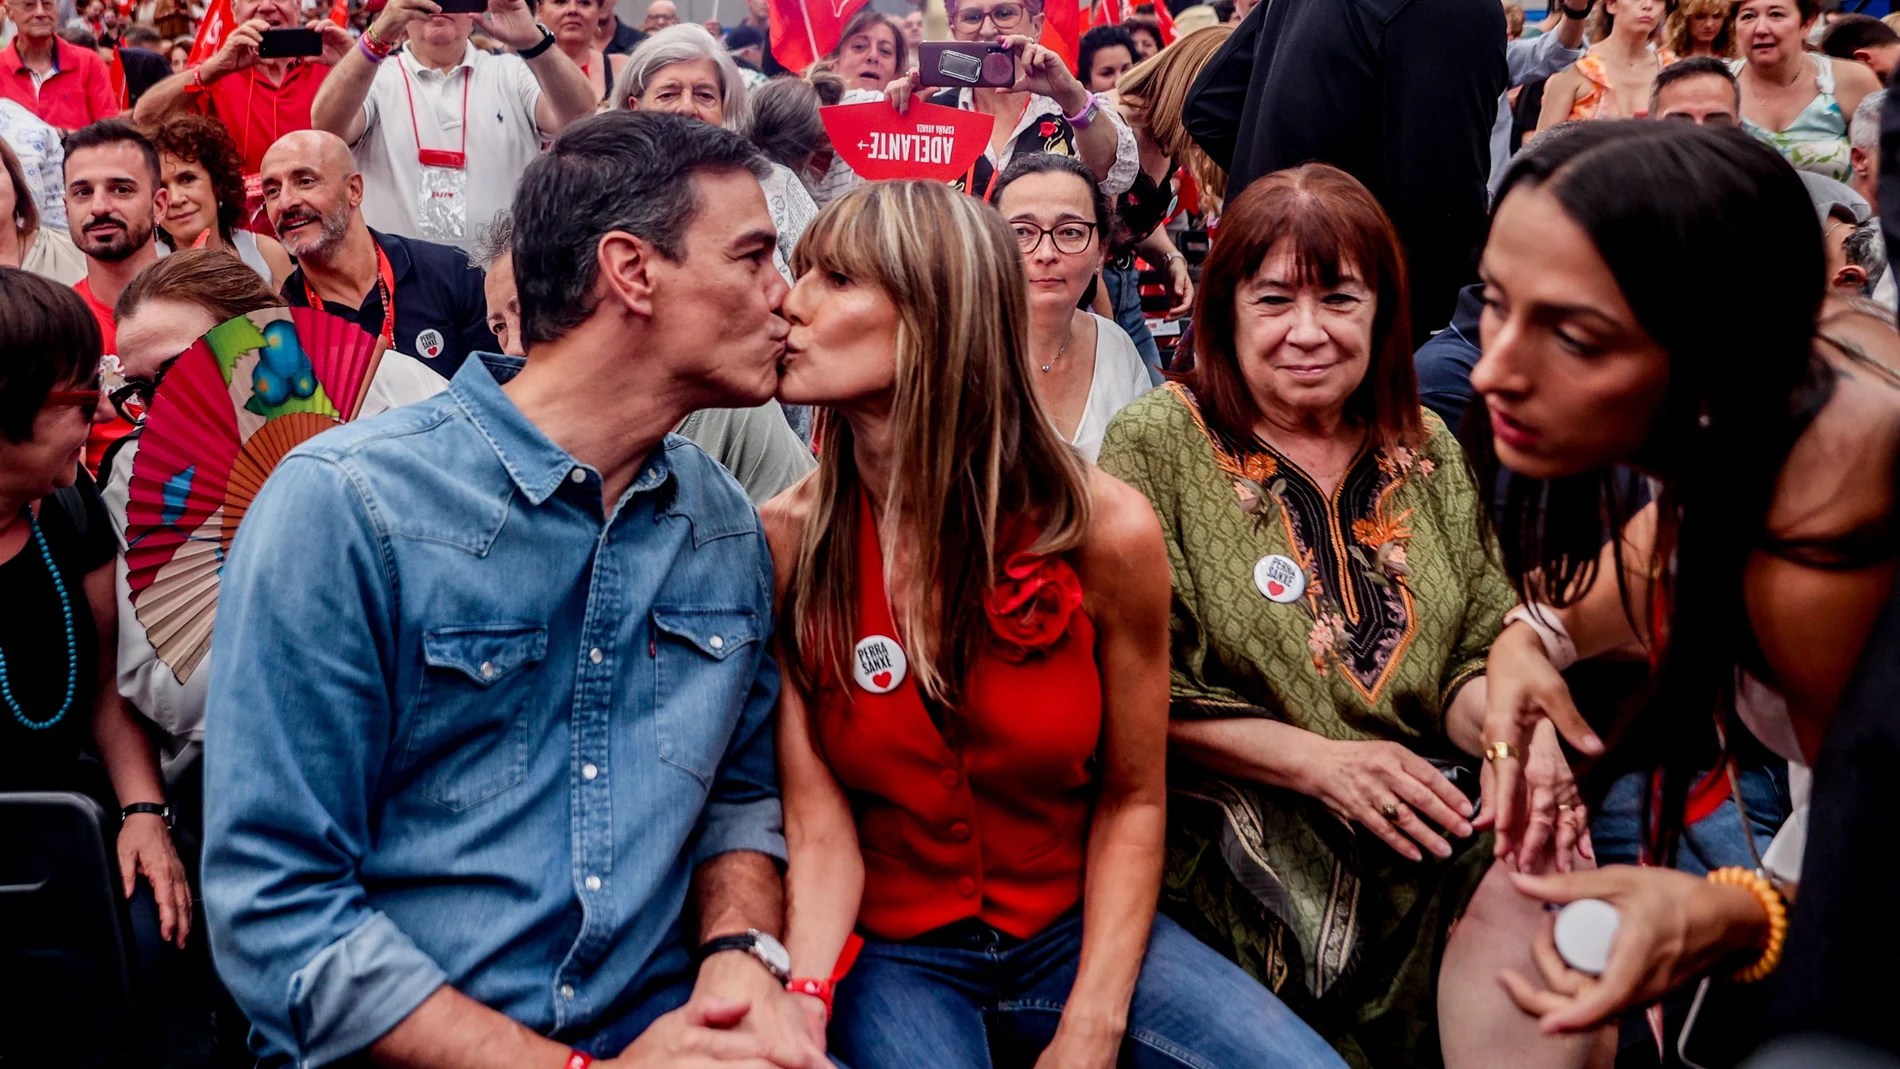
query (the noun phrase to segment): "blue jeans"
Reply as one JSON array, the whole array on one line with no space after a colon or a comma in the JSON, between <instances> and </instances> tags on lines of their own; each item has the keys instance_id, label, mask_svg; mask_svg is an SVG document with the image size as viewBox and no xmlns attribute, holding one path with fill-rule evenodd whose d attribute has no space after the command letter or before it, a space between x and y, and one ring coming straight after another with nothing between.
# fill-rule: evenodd
<instances>
[{"instance_id":1,"label":"blue jeans","mask_svg":"<svg viewBox=\"0 0 1900 1069\"><path fill-rule=\"evenodd\" d=\"M1134 343L1144 363L1148 367L1152 383L1157 386L1163 383L1161 359L1157 344L1146 324L1139 291L1139 272L1132 262L1124 268L1111 262L1104 267L1102 274L1117 324L1122 327Z\"/></svg>"},{"instance_id":2,"label":"blue jeans","mask_svg":"<svg viewBox=\"0 0 1900 1069\"><path fill-rule=\"evenodd\" d=\"M830 1034L832 1053L856 1069L902 1069L927 1064L936 1069L1028 1068L1053 1037L1075 978L1082 941L1082 918L1075 913L1027 941L1015 940L975 921L963 922L906 942L867 940L855 965L839 987ZM1337 1054L1263 986L1164 916L1156 917L1130 1010L1120 1064L1138 1069L1296 1069L1344 1067Z\"/></svg>"},{"instance_id":3,"label":"blue jeans","mask_svg":"<svg viewBox=\"0 0 1900 1069\"><path fill-rule=\"evenodd\" d=\"M1636 864L1642 836L1643 793L1649 780L1648 773L1630 773L1615 780L1591 823L1592 840L1599 865ZM1681 836L1675 868L1690 875L1704 876L1713 869L1728 866L1755 867L1755 858L1743 836L1743 824L1733 798L1729 798L1711 814L1687 828ZM1770 768L1756 767L1740 769L1738 779L1757 851L1765 851L1790 810L1785 764Z\"/></svg>"}]
</instances>

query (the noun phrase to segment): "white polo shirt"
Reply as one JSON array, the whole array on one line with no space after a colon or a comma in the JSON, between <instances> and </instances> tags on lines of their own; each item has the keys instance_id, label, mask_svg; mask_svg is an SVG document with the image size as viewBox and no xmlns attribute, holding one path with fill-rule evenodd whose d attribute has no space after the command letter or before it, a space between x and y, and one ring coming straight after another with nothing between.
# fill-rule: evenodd
<instances>
[{"instance_id":1,"label":"white polo shirt","mask_svg":"<svg viewBox=\"0 0 1900 1069\"><path fill-rule=\"evenodd\" d=\"M363 106L364 134L351 148L365 187L362 215L372 229L424 240L439 240L422 230L420 207L422 165L418 161L417 134L424 149L466 152L466 212L461 239L447 243L469 249L492 218L510 206L519 176L539 152L544 137L534 120L541 89L527 63L514 54L492 55L469 45L460 64L445 73L424 67L404 48L380 65ZM466 83L466 142L464 148L464 87Z\"/></svg>"}]
</instances>

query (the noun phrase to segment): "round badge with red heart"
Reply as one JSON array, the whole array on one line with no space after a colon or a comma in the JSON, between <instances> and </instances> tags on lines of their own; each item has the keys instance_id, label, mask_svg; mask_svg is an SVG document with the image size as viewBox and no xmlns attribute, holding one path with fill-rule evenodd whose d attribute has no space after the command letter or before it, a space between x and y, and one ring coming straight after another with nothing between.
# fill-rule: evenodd
<instances>
[{"instance_id":1,"label":"round badge with red heart","mask_svg":"<svg viewBox=\"0 0 1900 1069\"><path fill-rule=\"evenodd\" d=\"M1274 602L1284 604L1295 602L1303 595L1306 584L1306 574L1290 557L1277 554L1262 557L1253 568L1253 580L1263 596Z\"/></svg>"},{"instance_id":2,"label":"round badge with red heart","mask_svg":"<svg viewBox=\"0 0 1900 1069\"><path fill-rule=\"evenodd\" d=\"M900 645L892 638L880 635L871 635L860 640L855 647L852 666L855 682L863 689L874 694L888 694L902 683L907 673L907 659Z\"/></svg>"}]
</instances>

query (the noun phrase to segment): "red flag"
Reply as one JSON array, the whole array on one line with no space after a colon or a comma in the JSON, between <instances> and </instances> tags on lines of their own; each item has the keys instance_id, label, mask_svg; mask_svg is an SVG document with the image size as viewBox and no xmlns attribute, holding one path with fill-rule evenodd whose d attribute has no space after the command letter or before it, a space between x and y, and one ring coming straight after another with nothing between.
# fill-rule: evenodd
<instances>
[{"instance_id":1,"label":"red flag","mask_svg":"<svg viewBox=\"0 0 1900 1069\"><path fill-rule=\"evenodd\" d=\"M1113 25L1118 25L1123 21L1124 15L1121 0L1100 0L1093 5L1090 23L1091 28Z\"/></svg>"},{"instance_id":2,"label":"red flag","mask_svg":"<svg viewBox=\"0 0 1900 1069\"><path fill-rule=\"evenodd\" d=\"M1057 53L1069 69L1074 70L1079 58L1079 43L1082 32L1081 6L1077 0L1045 0L1044 10L1045 20L1039 43Z\"/></svg>"},{"instance_id":3,"label":"red flag","mask_svg":"<svg viewBox=\"0 0 1900 1069\"><path fill-rule=\"evenodd\" d=\"M112 59L108 67L109 80L115 97L118 101L122 110L128 110L131 106L126 75L122 60L122 52L117 47L112 50Z\"/></svg>"},{"instance_id":4,"label":"red flag","mask_svg":"<svg viewBox=\"0 0 1900 1069\"><path fill-rule=\"evenodd\" d=\"M1154 7L1154 16L1159 24L1161 42L1164 47L1172 44L1175 38L1175 32L1174 21L1167 0L1155 0Z\"/></svg>"},{"instance_id":5,"label":"red flag","mask_svg":"<svg viewBox=\"0 0 1900 1069\"><path fill-rule=\"evenodd\" d=\"M231 0L212 0L203 18L187 61L188 66L196 66L217 52L222 45L226 36L236 25Z\"/></svg>"},{"instance_id":6,"label":"red flag","mask_svg":"<svg viewBox=\"0 0 1900 1069\"><path fill-rule=\"evenodd\" d=\"M770 0L769 16L771 53L774 60L793 73L802 75L814 62L837 47L841 40L844 26L869 0Z\"/></svg>"},{"instance_id":7,"label":"red flag","mask_svg":"<svg viewBox=\"0 0 1900 1069\"><path fill-rule=\"evenodd\" d=\"M348 0L335 0L330 10L329 15L330 20L340 28L349 29L349 9Z\"/></svg>"}]
</instances>

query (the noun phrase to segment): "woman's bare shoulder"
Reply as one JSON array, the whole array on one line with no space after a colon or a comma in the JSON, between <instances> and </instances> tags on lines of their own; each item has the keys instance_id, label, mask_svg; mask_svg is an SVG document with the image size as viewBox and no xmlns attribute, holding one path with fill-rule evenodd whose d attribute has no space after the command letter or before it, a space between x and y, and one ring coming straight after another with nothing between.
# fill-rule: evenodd
<instances>
[{"instance_id":1,"label":"woman's bare shoulder","mask_svg":"<svg viewBox=\"0 0 1900 1069\"><path fill-rule=\"evenodd\" d=\"M1884 322L1858 311L1831 315L1820 326L1825 341L1819 348L1833 375L1826 399L1791 452L1779 484L1769 523L1780 534L1796 536L1821 536L1884 518L1896 506L1893 493L1896 458L1900 456L1900 334Z\"/></svg>"},{"instance_id":2,"label":"woman's bare shoulder","mask_svg":"<svg viewBox=\"0 0 1900 1069\"><path fill-rule=\"evenodd\" d=\"M814 506L817 478L809 476L789 487L760 506L759 511L776 572L782 584L795 560Z\"/></svg>"},{"instance_id":3,"label":"woman's bare shoulder","mask_svg":"<svg viewBox=\"0 0 1900 1069\"><path fill-rule=\"evenodd\" d=\"M1145 569L1157 572L1166 580L1168 563L1159 521L1147 497L1126 483L1090 464L1088 468L1088 483L1091 505L1090 522L1081 551L1083 565L1093 574L1126 576L1130 570Z\"/></svg>"}]
</instances>

